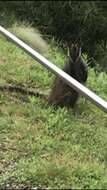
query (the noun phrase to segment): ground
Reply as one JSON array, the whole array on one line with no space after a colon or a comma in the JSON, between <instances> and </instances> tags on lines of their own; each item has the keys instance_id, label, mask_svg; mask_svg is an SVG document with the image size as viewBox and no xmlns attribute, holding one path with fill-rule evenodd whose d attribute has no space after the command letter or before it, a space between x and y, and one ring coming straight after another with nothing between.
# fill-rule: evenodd
<instances>
[{"instance_id":1,"label":"ground","mask_svg":"<svg viewBox=\"0 0 107 190\"><path fill-rule=\"evenodd\" d=\"M56 111L53 106L48 106L47 101L40 98L28 96L24 96L19 93L5 92L0 91L0 96L0 188L32 188L36 187L41 188L62 188L97 189L107 189L107 115L94 105L83 97L79 99L74 110L65 108L58 108ZM40 90L44 93L49 93L54 78L55 77L42 66L27 55L21 50L10 42L0 36L0 84L9 84L20 85L25 87L29 87L35 90ZM101 73L96 76L93 69L89 69L89 77L86 86L88 87L107 101L107 74ZM48 56L48 59L57 65L62 66L64 62L64 54L58 48L51 46L52 50Z\"/></svg>"}]
</instances>

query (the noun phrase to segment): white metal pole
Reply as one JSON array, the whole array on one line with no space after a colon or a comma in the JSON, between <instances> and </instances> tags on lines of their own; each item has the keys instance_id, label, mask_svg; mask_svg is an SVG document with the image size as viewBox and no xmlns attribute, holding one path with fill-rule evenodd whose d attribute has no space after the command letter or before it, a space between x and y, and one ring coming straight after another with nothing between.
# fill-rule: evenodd
<instances>
[{"instance_id":1,"label":"white metal pole","mask_svg":"<svg viewBox=\"0 0 107 190\"><path fill-rule=\"evenodd\" d=\"M53 73L59 77L67 84L74 89L79 93L84 96L89 100L92 102L101 109L106 112L107 112L107 102L98 96L90 90L73 78L66 73L55 65L49 61L44 57L34 50L29 46L19 39L14 35L1 26L0 27L0 32L5 36L12 40L15 44L21 48L32 57L37 61L43 65L48 69L53 72Z\"/></svg>"}]
</instances>

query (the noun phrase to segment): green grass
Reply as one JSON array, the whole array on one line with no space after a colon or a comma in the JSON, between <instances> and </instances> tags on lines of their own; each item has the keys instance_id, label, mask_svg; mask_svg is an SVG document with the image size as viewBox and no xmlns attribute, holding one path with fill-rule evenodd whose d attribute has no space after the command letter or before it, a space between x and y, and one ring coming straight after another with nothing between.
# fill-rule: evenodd
<instances>
[{"instance_id":1,"label":"green grass","mask_svg":"<svg viewBox=\"0 0 107 190\"><path fill-rule=\"evenodd\" d=\"M79 99L74 110L63 108L59 108L56 110L51 106L47 106L46 102L41 98L23 96L18 93L0 92L0 188L8 187L13 189L18 188L31 188L35 187L46 188L60 188L99 189L107 189L107 115L83 97ZM10 83L11 84L19 84L24 86L42 90L44 93L50 90L54 76L38 63L33 60L21 50L11 43L0 36L0 84ZM99 74L97 77L91 68L89 71L89 77L87 82L87 86L107 101L107 75L103 73ZM52 45L52 50L48 59L60 67L64 64L64 56L60 50Z\"/></svg>"}]
</instances>

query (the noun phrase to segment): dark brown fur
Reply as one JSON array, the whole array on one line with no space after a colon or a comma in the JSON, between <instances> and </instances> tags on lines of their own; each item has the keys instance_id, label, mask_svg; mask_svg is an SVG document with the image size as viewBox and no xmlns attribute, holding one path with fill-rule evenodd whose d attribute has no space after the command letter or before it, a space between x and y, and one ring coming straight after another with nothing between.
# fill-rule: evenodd
<instances>
[{"instance_id":1,"label":"dark brown fur","mask_svg":"<svg viewBox=\"0 0 107 190\"><path fill-rule=\"evenodd\" d=\"M81 83L85 82L87 79L87 68L83 61L81 57L81 48L76 44L69 44L68 49L68 53L67 60L63 69L63 71L64 71L71 76ZM79 96L79 93L77 92L62 81L61 79L57 78L56 77L54 84L54 85L49 96L49 104L53 104L55 106L59 106L63 107L64 106L71 107L73 108Z\"/></svg>"}]
</instances>

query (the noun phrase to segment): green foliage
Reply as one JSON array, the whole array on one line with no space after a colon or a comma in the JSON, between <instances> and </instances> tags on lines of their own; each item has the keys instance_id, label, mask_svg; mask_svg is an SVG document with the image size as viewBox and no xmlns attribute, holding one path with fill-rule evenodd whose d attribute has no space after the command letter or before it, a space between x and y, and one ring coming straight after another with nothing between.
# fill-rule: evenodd
<instances>
[{"instance_id":1,"label":"green foliage","mask_svg":"<svg viewBox=\"0 0 107 190\"><path fill-rule=\"evenodd\" d=\"M107 74L107 47L106 42L105 44L103 40L99 45L98 43L95 49L95 58L97 65L98 63L97 68L98 66L97 70L101 72L102 71L106 72Z\"/></svg>"},{"instance_id":2,"label":"green foliage","mask_svg":"<svg viewBox=\"0 0 107 190\"><path fill-rule=\"evenodd\" d=\"M81 97L80 98L74 110L65 108L59 108L56 110L51 106L47 106L47 102L40 98L23 96L18 93L0 92L0 188L21 189L27 188L30 189L36 187L43 188L64 189L68 188L91 189L106 189L107 185L107 170L106 166L107 162L107 115L100 110L90 102ZM10 83L23 85L27 87L31 87L35 90L42 90L44 94L46 90L50 90L53 80L53 75L48 72L45 68L38 63L34 61L20 49L8 41L1 37L0 38L0 84ZM93 69L89 69L89 77L86 85L100 96L107 100L107 75L102 72L96 76ZM50 43L51 50L48 59L60 67L63 67L65 56L61 50L55 44L53 39ZM87 61L87 54L83 54L83 58Z\"/></svg>"},{"instance_id":3,"label":"green foliage","mask_svg":"<svg viewBox=\"0 0 107 190\"><path fill-rule=\"evenodd\" d=\"M48 44L47 43L43 38L41 33L36 29L30 26L29 24L25 23L21 24L23 23L19 23L15 22L10 29L9 27L8 30L14 34L16 36L24 41L33 48L33 49L42 54L48 54L49 50Z\"/></svg>"},{"instance_id":4,"label":"green foliage","mask_svg":"<svg viewBox=\"0 0 107 190\"><path fill-rule=\"evenodd\" d=\"M96 63L100 66L100 70L105 70L106 68L106 56L104 56L101 61L98 61L99 57L98 56L96 57L97 46L101 45L102 42L106 44L107 44L107 15L106 11L107 3L103 1L86 1L82 2L78 1L79 2L71 1L21 1L7 1L5 2L1 1L0 4L1 9L0 12L0 22L3 26L7 27L11 26L12 23L14 23L15 19L22 22L22 21L26 22L42 31L45 37L48 35L48 37L53 36L62 42L69 41L69 39L73 40L71 41L78 40L82 41L83 51L88 53L89 56L93 58L94 57ZM92 67L94 65L94 61L90 61ZM103 57L102 52L99 52L99 55ZM104 49L104 54L106 54L106 52Z\"/></svg>"}]
</instances>

